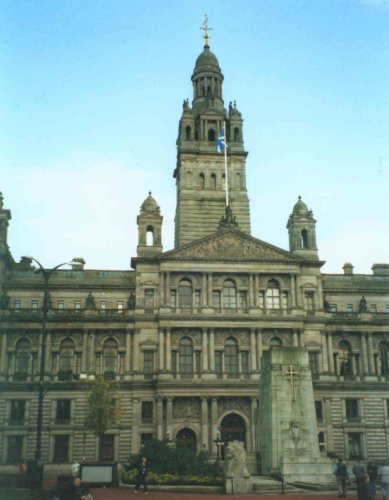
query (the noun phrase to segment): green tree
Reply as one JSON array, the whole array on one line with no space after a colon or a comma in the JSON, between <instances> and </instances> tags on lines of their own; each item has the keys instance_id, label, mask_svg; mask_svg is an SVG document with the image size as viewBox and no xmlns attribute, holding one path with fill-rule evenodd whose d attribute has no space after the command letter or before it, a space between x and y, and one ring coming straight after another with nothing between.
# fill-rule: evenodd
<instances>
[{"instance_id":1,"label":"green tree","mask_svg":"<svg viewBox=\"0 0 389 500\"><path fill-rule=\"evenodd\" d=\"M105 460L106 458L103 453L103 440L105 432L115 424L120 419L120 408L115 397L115 391L111 384L106 381L102 376L97 377L92 389L89 394L87 401L87 405L85 421L85 427L96 435L99 439L99 460Z\"/></svg>"}]
</instances>

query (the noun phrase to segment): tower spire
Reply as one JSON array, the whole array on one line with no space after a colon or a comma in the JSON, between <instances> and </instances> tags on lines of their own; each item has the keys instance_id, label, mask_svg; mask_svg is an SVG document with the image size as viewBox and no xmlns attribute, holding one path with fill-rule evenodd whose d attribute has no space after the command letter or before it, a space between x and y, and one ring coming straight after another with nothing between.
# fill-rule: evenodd
<instances>
[{"instance_id":1,"label":"tower spire","mask_svg":"<svg viewBox=\"0 0 389 500\"><path fill-rule=\"evenodd\" d=\"M203 24L201 28L200 29L204 31L203 37L204 39L204 48L209 48L209 37L210 39L209 32L213 29L208 27L208 17L205 13L205 16Z\"/></svg>"}]
</instances>

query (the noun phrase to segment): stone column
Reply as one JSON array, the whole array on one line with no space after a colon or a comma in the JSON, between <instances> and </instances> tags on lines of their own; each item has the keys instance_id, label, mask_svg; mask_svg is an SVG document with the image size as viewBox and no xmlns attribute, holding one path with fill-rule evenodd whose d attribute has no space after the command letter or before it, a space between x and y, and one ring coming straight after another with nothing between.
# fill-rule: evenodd
<instances>
[{"instance_id":1,"label":"stone column","mask_svg":"<svg viewBox=\"0 0 389 500\"><path fill-rule=\"evenodd\" d=\"M372 338L372 334L370 331L367 335L368 358L369 362L369 371L371 374L375 374L375 370L374 355Z\"/></svg>"},{"instance_id":2,"label":"stone column","mask_svg":"<svg viewBox=\"0 0 389 500\"><path fill-rule=\"evenodd\" d=\"M322 364L323 370L321 371L327 372L329 371L328 356L327 341L326 334L325 332L321 332L321 338L322 350L321 354Z\"/></svg>"},{"instance_id":3,"label":"stone column","mask_svg":"<svg viewBox=\"0 0 389 500\"><path fill-rule=\"evenodd\" d=\"M211 372L215 372L215 358L214 339L214 329L210 329L209 336L209 368Z\"/></svg>"},{"instance_id":4,"label":"stone column","mask_svg":"<svg viewBox=\"0 0 389 500\"><path fill-rule=\"evenodd\" d=\"M208 307L209 305L208 299L207 282L207 277L206 273L203 273L202 276L202 295L203 307Z\"/></svg>"},{"instance_id":5,"label":"stone column","mask_svg":"<svg viewBox=\"0 0 389 500\"><path fill-rule=\"evenodd\" d=\"M212 307L212 291L213 287L212 278L212 273L208 273L208 306L211 307Z\"/></svg>"},{"instance_id":6,"label":"stone column","mask_svg":"<svg viewBox=\"0 0 389 500\"><path fill-rule=\"evenodd\" d=\"M304 329L300 329L299 331L298 329L298 346L301 347L305 347L305 336Z\"/></svg>"},{"instance_id":7,"label":"stone column","mask_svg":"<svg viewBox=\"0 0 389 500\"><path fill-rule=\"evenodd\" d=\"M251 372L253 372L257 371L256 353L255 330L256 329L252 328L250 330L250 355L251 359L250 360L250 364Z\"/></svg>"},{"instance_id":8,"label":"stone column","mask_svg":"<svg viewBox=\"0 0 389 500\"><path fill-rule=\"evenodd\" d=\"M258 283L258 277L255 273L254 278L254 307L257 307L258 305L259 286Z\"/></svg>"},{"instance_id":9,"label":"stone column","mask_svg":"<svg viewBox=\"0 0 389 500\"><path fill-rule=\"evenodd\" d=\"M95 374L95 335L94 331L89 330L88 347L88 373L91 374Z\"/></svg>"},{"instance_id":10,"label":"stone column","mask_svg":"<svg viewBox=\"0 0 389 500\"><path fill-rule=\"evenodd\" d=\"M207 329L203 327L202 332L202 372L204 372L208 371L208 360L209 356L208 351L208 338Z\"/></svg>"},{"instance_id":11,"label":"stone column","mask_svg":"<svg viewBox=\"0 0 389 500\"><path fill-rule=\"evenodd\" d=\"M331 373L334 373L335 369L334 368L334 361L333 350L332 333L329 333L328 336L328 351L329 365L329 369Z\"/></svg>"},{"instance_id":12,"label":"stone column","mask_svg":"<svg viewBox=\"0 0 389 500\"><path fill-rule=\"evenodd\" d=\"M366 374L368 374L369 370L368 369L368 360L367 353L366 338L366 334L363 332L361 335L362 358L363 373Z\"/></svg>"},{"instance_id":13,"label":"stone column","mask_svg":"<svg viewBox=\"0 0 389 500\"><path fill-rule=\"evenodd\" d=\"M126 343L125 362L125 374L129 374L131 370L131 330L127 328L126 333Z\"/></svg>"},{"instance_id":14,"label":"stone column","mask_svg":"<svg viewBox=\"0 0 389 500\"><path fill-rule=\"evenodd\" d=\"M301 301L300 293L301 293L300 287L299 285L299 281L300 281L298 276L295 276L295 293L296 303L296 307L300 307Z\"/></svg>"},{"instance_id":15,"label":"stone column","mask_svg":"<svg viewBox=\"0 0 389 500\"><path fill-rule=\"evenodd\" d=\"M134 372L139 372L139 361L140 357L139 340L139 330L134 328L133 333L133 341L132 358L133 362L132 364L132 368Z\"/></svg>"},{"instance_id":16,"label":"stone column","mask_svg":"<svg viewBox=\"0 0 389 500\"><path fill-rule=\"evenodd\" d=\"M83 344L81 356L81 373L86 374L88 370L87 367L87 363L88 343L88 333L89 333L87 329L85 329L82 334L82 344Z\"/></svg>"},{"instance_id":17,"label":"stone column","mask_svg":"<svg viewBox=\"0 0 389 500\"><path fill-rule=\"evenodd\" d=\"M202 438L201 446L201 450L204 451L208 451L209 446L208 445L208 405L207 398L203 397L202 399L201 397L201 440Z\"/></svg>"},{"instance_id":18,"label":"stone column","mask_svg":"<svg viewBox=\"0 0 389 500\"><path fill-rule=\"evenodd\" d=\"M6 365L7 361L7 334L3 333L1 337L1 341L0 360L0 374L4 376L4 379L7 371Z\"/></svg>"},{"instance_id":19,"label":"stone column","mask_svg":"<svg viewBox=\"0 0 389 500\"><path fill-rule=\"evenodd\" d=\"M166 332L166 371L171 372L172 368L171 363L171 329L167 327Z\"/></svg>"},{"instance_id":20,"label":"stone column","mask_svg":"<svg viewBox=\"0 0 389 500\"><path fill-rule=\"evenodd\" d=\"M131 437L131 453L134 454L138 453L140 446L140 437L139 426L141 413L140 408L140 400L134 398L132 408L132 414Z\"/></svg>"},{"instance_id":21,"label":"stone column","mask_svg":"<svg viewBox=\"0 0 389 500\"><path fill-rule=\"evenodd\" d=\"M215 456L217 452L217 448L214 442L216 440L217 436L218 425L217 419L218 421L217 410L217 400L216 398L212 398L211 403L211 428L212 450L212 454Z\"/></svg>"},{"instance_id":22,"label":"stone column","mask_svg":"<svg viewBox=\"0 0 389 500\"><path fill-rule=\"evenodd\" d=\"M296 290L295 279L295 275L291 275L290 287L291 301L291 308L295 308L296 306Z\"/></svg>"},{"instance_id":23,"label":"stone column","mask_svg":"<svg viewBox=\"0 0 389 500\"><path fill-rule=\"evenodd\" d=\"M165 301L166 305L170 305L170 273L168 272L166 272L165 277Z\"/></svg>"},{"instance_id":24,"label":"stone column","mask_svg":"<svg viewBox=\"0 0 389 500\"><path fill-rule=\"evenodd\" d=\"M257 332L257 361L258 371L261 371L261 360L263 349L262 337L262 333L261 329L258 329Z\"/></svg>"},{"instance_id":25,"label":"stone column","mask_svg":"<svg viewBox=\"0 0 389 500\"><path fill-rule=\"evenodd\" d=\"M164 285L165 280L164 279L164 272L160 271L159 276L160 277L159 282L159 293L160 297L159 300L159 305L161 306L166 305L166 302L165 297L166 297Z\"/></svg>"},{"instance_id":26,"label":"stone column","mask_svg":"<svg viewBox=\"0 0 389 500\"><path fill-rule=\"evenodd\" d=\"M253 275L251 274L249 274L249 285L248 296L249 294L248 300L248 304L250 308L254 307L254 282Z\"/></svg>"},{"instance_id":27,"label":"stone column","mask_svg":"<svg viewBox=\"0 0 389 500\"><path fill-rule=\"evenodd\" d=\"M45 370L45 377L46 379L48 375L49 377L51 372L50 368L51 354L52 336L51 332L47 332L46 343L45 358L44 362Z\"/></svg>"},{"instance_id":28,"label":"stone column","mask_svg":"<svg viewBox=\"0 0 389 500\"><path fill-rule=\"evenodd\" d=\"M172 433L173 413L173 400L172 398L168 398L166 404L166 431L169 435L171 440L172 439L173 439Z\"/></svg>"},{"instance_id":29,"label":"stone column","mask_svg":"<svg viewBox=\"0 0 389 500\"><path fill-rule=\"evenodd\" d=\"M158 369L160 372L164 370L165 366L164 365L164 333L162 327L159 331L159 343L158 350L159 358Z\"/></svg>"},{"instance_id":30,"label":"stone column","mask_svg":"<svg viewBox=\"0 0 389 500\"><path fill-rule=\"evenodd\" d=\"M298 347L298 330L294 329L293 332L293 347Z\"/></svg>"},{"instance_id":31,"label":"stone column","mask_svg":"<svg viewBox=\"0 0 389 500\"><path fill-rule=\"evenodd\" d=\"M251 417L251 438L249 441L248 445L248 449L247 451L251 452L255 452L257 449L257 438L256 434L257 428L257 420L256 416L257 404L257 400L255 397L251 398L251 407L250 411Z\"/></svg>"},{"instance_id":32,"label":"stone column","mask_svg":"<svg viewBox=\"0 0 389 500\"><path fill-rule=\"evenodd\" d=\"M162 398L158 398L156 404L156 410L157 430L157 439L162 441L163 437L163 402Z\"/></svg>"}]
</instances>

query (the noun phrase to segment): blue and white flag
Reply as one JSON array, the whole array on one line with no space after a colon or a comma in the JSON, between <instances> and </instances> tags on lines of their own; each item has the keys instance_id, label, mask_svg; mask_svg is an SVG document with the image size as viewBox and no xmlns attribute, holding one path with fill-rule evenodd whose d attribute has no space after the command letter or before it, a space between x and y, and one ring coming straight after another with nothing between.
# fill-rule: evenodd
<instances>
[{"instance_id":1,"label":"blue and white flag","mask_svg":"<svg viewBox=\"0 0 389 500\"><path fill-rule=\"evenodd\" d=\"M222 153L224 153L226 147L225 138L225 133L224 126L222 130L216 144L216 148L217 152Z\"/></svg>"}]
</instances>

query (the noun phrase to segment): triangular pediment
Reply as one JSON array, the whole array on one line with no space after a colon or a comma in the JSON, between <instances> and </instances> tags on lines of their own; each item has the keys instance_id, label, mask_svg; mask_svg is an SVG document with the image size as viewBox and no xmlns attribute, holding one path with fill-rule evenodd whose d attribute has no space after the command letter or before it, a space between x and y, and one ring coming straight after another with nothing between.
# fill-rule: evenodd
<instances>
[{"instance_id":1,"label":"triangular pediment","mask_svg":"<svg viewBox=\"0 0 389 500\"><path fill-rule=\"evenodd\" d=\"M261 261L272 262L303 262L302 258L298 257L287 251L252 237L235 229L229 228L218 232L199 240L193 242L174 250L166 252L160 256L160 260L167 260L222 261Z\"/></svg>"}]
</instances>

